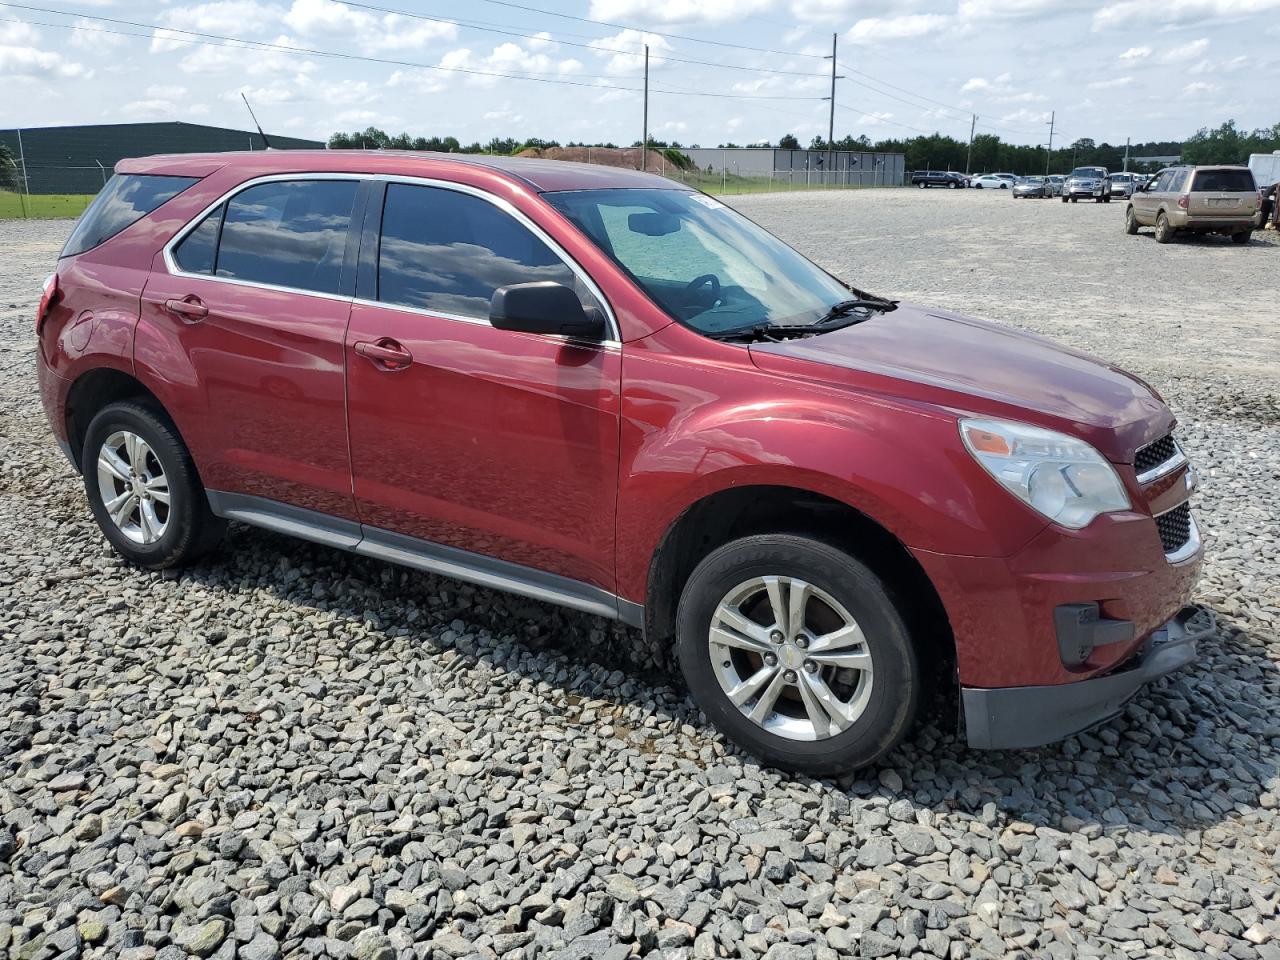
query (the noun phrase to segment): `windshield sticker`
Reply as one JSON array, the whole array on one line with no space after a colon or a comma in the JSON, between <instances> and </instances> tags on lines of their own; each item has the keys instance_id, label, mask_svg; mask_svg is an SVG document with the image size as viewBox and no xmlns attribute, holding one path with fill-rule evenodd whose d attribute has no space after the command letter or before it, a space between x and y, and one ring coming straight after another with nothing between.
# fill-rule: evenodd
<instances>
[{"instance_id":1,"label":"windshield sticker","mask_svg":"<svg viewBox=\"0 0 1280 960\"><path fill-rule=\"evenodd\" d=\"M691 198L695 201L710 209L722 209L725 205L709 196L697 194Z\"/></svg>"}]
</instances>

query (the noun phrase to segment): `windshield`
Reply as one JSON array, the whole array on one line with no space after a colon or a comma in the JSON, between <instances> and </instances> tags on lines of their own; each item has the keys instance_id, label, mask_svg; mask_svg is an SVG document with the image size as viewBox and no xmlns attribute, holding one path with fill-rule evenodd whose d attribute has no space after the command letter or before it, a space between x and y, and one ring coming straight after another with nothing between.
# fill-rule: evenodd
<instances>
[{"instance_id":1,"label":"windshield","mask_svg":"<svg viewBox=\"0 0 1280 960\"><path fill-rule=\"evenodd\" d=\"M1081 178L1097 178L1103 176L1101 168L1087 167L1073 169L1071 176Z\"/></svg>"},{"instance_id":2,"label":"windshield","mask_svg":"<svg viewBox=\"0 0 1280 960\"><path fill-rule=\"evenodd\" d=\"M753 324L806 324L823 318L832 306L849 298L851 290L776 238L719 201L701 194L680 190L643 188L551 192L543 195L639 284L646 294L668 314L701 333L713 334Z\"/></svg>"}]
</instances>

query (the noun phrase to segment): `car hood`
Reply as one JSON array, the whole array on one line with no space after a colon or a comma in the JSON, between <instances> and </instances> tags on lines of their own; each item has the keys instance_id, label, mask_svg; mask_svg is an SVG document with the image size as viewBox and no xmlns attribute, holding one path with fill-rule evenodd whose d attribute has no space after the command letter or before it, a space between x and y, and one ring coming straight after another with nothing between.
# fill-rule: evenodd
<instances>
[{"instance_id":1,"label":"car hood","mask_svg":"<svg viewBox=\"0 0 1280 960\"><path fill-rule=\"evenodd\" d=\"M897 310L842 329L811 337L750 345L752 360L763 370L844 385L942 406L956 411L1028 421L1083 437L1114 462L1130 462L1136 448L1169 432L1174 422L1170 410L1147 384L1136 377L1098 359L1013 328L915 305L900 304Z\"/></svg>"}]
</instances>

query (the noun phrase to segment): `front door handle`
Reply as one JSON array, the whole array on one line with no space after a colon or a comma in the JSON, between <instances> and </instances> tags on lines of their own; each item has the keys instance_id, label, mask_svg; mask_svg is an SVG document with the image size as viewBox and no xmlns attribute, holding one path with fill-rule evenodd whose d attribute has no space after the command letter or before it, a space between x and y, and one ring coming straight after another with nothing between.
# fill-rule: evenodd
<instances>
[{"instance_id":1,"label":"front door handle","mask_svg":"<svg viewBox=\"0 0 1280 960\"><path fill-rule=\"evenodd\" d=\"M380 369L388 371L396 371L407 369L412 363L412 353L392 338L384 337L374 341L358 341L353 345L357 354L369 360Z\"/></svg>"},{"instance_id":2,"label":"front door handle","mask_svg":"<svg viewBox=\"0 0 1280 960\"><path fill-rule=\"evenodd\" d=\"M193 295L180 299L167 299L164 304L167 311L180 317L187 322L198 322L206 319L209 313L208 307L197 297Z\"/></svg>"}]
</instances>

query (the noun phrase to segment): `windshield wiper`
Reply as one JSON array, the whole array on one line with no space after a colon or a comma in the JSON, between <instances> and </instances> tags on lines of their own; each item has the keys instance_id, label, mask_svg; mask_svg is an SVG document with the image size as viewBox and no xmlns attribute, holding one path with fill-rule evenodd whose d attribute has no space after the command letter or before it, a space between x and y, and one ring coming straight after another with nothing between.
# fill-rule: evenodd
<instances>
[{"instance_id":1,"label":"windshield wiper","mask_svg":"<svg viewBox=\"0 0 1280 960\"><path fill-rule=\"evenodd\" d=\"M837 302L815 321L803 324L785 324L769 322L756 323L720 331L706 332L706 336L719 340L780 340L788 337L809 336L844 328L868 320L872 312L888 312L897 308L896 302L873 297L862 297ZM854 311L867 311L858 315Z\"/></svg>"}]
</instances>

